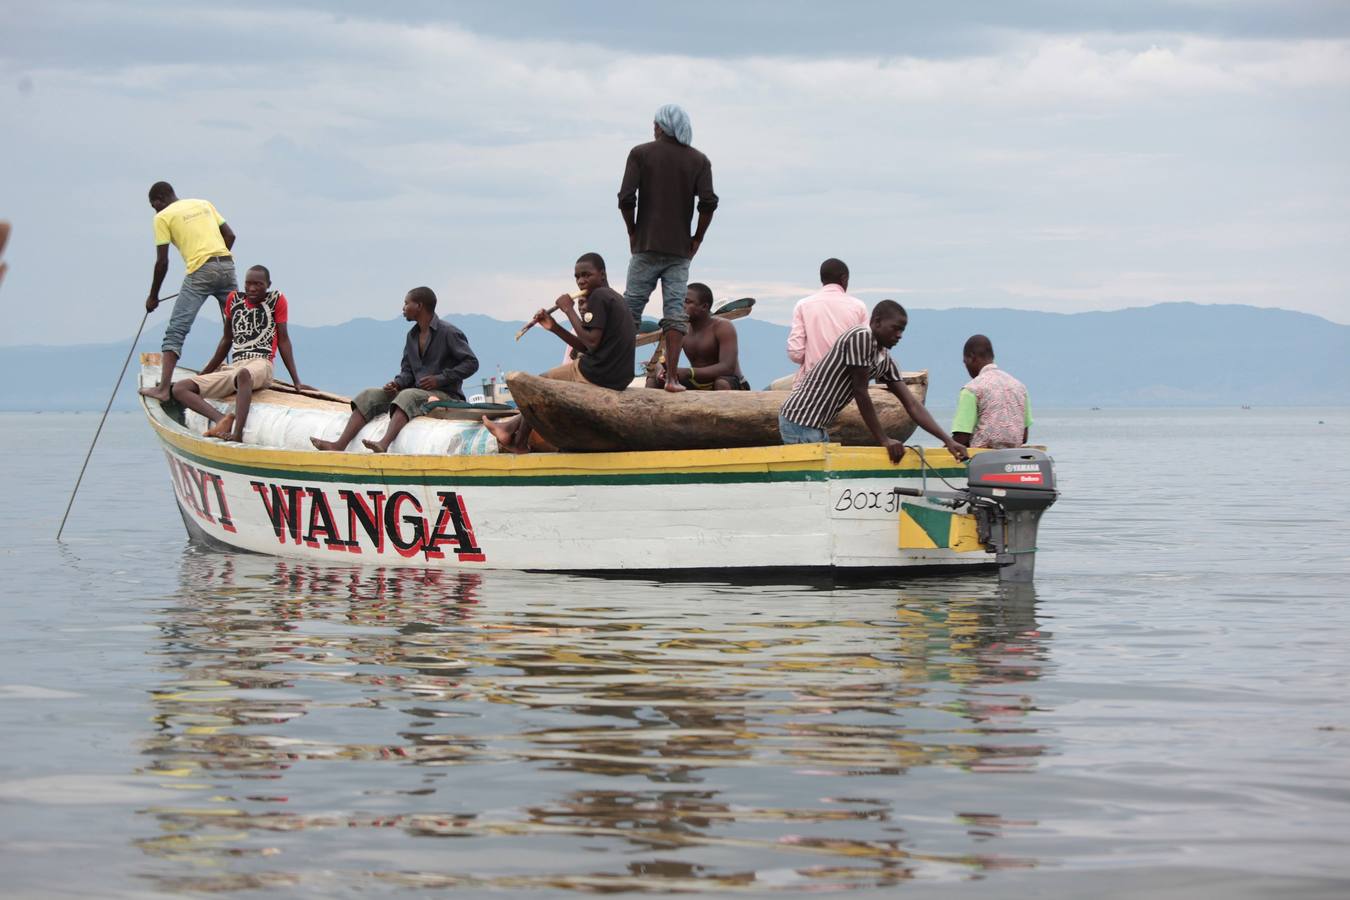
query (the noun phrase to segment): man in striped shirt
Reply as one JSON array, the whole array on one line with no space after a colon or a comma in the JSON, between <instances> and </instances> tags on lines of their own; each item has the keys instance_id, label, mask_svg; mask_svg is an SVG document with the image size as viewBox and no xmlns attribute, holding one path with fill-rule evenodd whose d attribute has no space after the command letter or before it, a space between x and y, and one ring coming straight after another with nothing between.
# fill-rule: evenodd
<instances>
[{"instance_id":1,"label":"man in striped shirt","mask_svg":"<svg viewBox=\"0 0 1350 900\"><path fill-rule=\"evenodd\" d=\"M894 464L899 463L904 455L904 445L884 433L868 391L870 380L882 383L902 404L910 418L927 432L940 439L951 454L960 461L968 458L967 450L942 429L903 383L900 370L888 353L899 341L907 325L907 312L892 300L881 300L873 310L868 325L853 327L842 333L826 356L802 377L782 407L779 419L780 433L785 444L829 442L828 429L851 399L856 403L863 421Z\"/></svg>"}]
</instances>

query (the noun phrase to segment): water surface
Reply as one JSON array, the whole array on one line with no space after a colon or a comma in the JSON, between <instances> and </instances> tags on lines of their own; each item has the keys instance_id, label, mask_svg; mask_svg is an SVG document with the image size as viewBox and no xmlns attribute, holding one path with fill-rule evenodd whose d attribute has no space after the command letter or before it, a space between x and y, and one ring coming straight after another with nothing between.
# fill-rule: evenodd
<instances>
[{"instance_id":1,"label":"water surface","mask_svg":"<svg viewBox=\"0 0 1350 900\"><path fill-rule=\"evenodd\" d=\"M1051 445L1066 496L1045 518L1035 589L1011 590L984 576L860 586L680 584L496 572L466 574L321 567L187 547L162 456L138 414L112 416L61 546L51 540L96 416L0 414L7 473L0 531L6 600L0 651L0 870L7 892L23 896L143 896L196 890L247 896L426 894L564 896L582 892L906 892L912 896L1344 896L1350 889L1345 840L1350 831L1350 613L1346 606L1350 410L1043 412L1034 437Z\"/></svg>"}]
</instances>

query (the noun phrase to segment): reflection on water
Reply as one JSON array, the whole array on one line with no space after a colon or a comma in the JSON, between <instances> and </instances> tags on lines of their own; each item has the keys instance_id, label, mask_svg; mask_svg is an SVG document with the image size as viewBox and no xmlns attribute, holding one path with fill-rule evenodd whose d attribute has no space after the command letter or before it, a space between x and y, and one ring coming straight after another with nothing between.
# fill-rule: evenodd
<instances>
[{"instance_id":1,"label":"reflection on water","mask_svg":"<svg viewBox=\"0 0 1350 900\"><path fill-rule=\"evenodd\" d=\"M150 876L164 888L206 890L298 886L318 891L367 882L410 886L638 890L822 889L881 886L916 876L974 877L991 868L1036 864L998 851L1001 835L1036 823L1004 819L997 810L914 808L906 798L932 780L1029 771L1045 751L1020 688L1050 667L1048 636L1038 629L1031 593L1011 594L988 579L884 589L821 591L583 580L569 577L324 568L250 557L190 552L184 558L180 591L162 610L151 730L143 742L143 777L182 792L182 802L145 808L134 841L151 860Z\"/></svg>"}]
</instances>

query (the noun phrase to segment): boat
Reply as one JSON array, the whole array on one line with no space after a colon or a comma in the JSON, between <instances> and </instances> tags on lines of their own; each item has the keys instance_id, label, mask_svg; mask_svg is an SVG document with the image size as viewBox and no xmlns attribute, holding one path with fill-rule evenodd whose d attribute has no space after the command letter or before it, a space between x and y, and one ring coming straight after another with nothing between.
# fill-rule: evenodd
<instances>
[{"instance_id":1,"label":"boat","mask_svg":"<svg viewBox=\"0 0 1350 900\"><path fill-rule=\"evenodd\" d=\"M776 391L686 391L674 394L663 390L630 389L618 392L590 385L552 380L519 371L507 374L511 395L537 433L559 450L575 452L688 450L775 445L781 442L778 417L786 395ZM910 438L916 426L899 401L883 388L872 388L870 395L886 435L903 442ZM831 439L846 446L876 446L876 441L851 401L830 430ZM927 371L902 374L909 391L922 403L926 396L928 377Z\"/></svg>"},{"instance_id":2,"label":"boat","mask_svg":"<svg viewBox=\"0 0 1350 900\"><path fill-rule=\"evenodd\" d=\"M322 452L306 446L308 433L345 422L350 407L342 396L303 394L282 384L255 394L243 444L204 437L201 426L175 404L140 397L143 410L166 456L173 493L191 540L210 546L314 562L467 570L498 569L671 577L892 577L903 574L946 574L1015 568L1029 579L1035 544L1019 549L1003 540L1016 529L964 512L949 490L975 492L966 467L941 449L912 449L894 466L881 448L832 444L746 446L699 449L499 454L492 448L397 452ZM990 451L988 493L1027 494L1054 502L1053 469L1048 457L1020 451ZM488 434L480 425L432 415L412 421L390 449L399 450L405 437L436 447L471 433ZM159 354L142 354L141 385L157 383ZM518 403L529 393L529 380L511 379ZM366 426L381 433L383 416ZM718 399L736 400L736 392L721 392Z\"/></svg>"}]
</instances>

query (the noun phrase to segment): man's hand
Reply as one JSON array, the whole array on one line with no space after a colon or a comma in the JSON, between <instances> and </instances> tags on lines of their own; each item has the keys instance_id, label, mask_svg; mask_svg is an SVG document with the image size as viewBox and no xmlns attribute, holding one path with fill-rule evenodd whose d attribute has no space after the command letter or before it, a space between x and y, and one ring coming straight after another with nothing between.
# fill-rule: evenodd
<instances>
[{"instance_id":1,"label":"man's hand","mask_svg":"<svg viewBox=\"0 0 1350 900\"><path fill-rule=\"evenodd\" d=\"M3 254L11 229L10 223L6 221L0 221L0 279L2 281L8 265L3 262Z\"/></svg>"},{"instance_id":2,"label":"man's hand","mask_svg":"<svg viewBox=\"0 0 1350 900\"><path fill-rule=\"evenodd\" d=\"M564 293L558 297L555 303L558 309L566 314L575 310L575 302L569 294Z\"/></svg>"},{"instance_id":3,"label":"man's hand","mask_svg":"<svg viewBox=\"0 0 1350 900\"><path fill-rule=\"evenodd\" d=\"M296 391L307 391L314 392L318 390L312 386L304 383L297 382L295 385Z\"/></svg>"},{"instance_id":4,"label":"man's hand","mask_svg":"<svg viewBox=\"0 0 1350 900\"><path fill-rule=\"evenodd\" d=\"M540 309L535 315L532 320L540 326L549 331L555 331L557 327L557 323L546 309Z\"/></svg>"},{"instance_id":5,"label":"man's hand","mask_svg":"<svg viewBox=\"0 0 1350 900\"><path fill-rule=\"evenodd\" d=\"M697 253L701 245L701 240L691 238L689 257L692 259Z\"/></svg>"},{"instance_id":6,"label":"man's hand","mask_svg":"<svg viewBox=\"0 0 1350 900\"><path fill-rule=\"evenodd\" d=\"M145 307L148 313L156 310L160 302L153 292L146 298Z\"/></svg>"},{"instance_id":7,"label":"man's hand","mask_svg":"<svg viewBox=\"0 0 1350 900\"><path fill-rule=\"evenodd\" d=\"M943 441L950 454L959 461L967 461L969 457L968 449L950 438Z\"/></svg>"},{"instance_id":8,"label":"man's hand","mask_svg":"<svg viewBox=\"0 0 1350 900\"><path fill-rule=\"evenodd\" d=\"M900 463L905 452L905 448L902 442L889 437L884 440L882 445L886 450L890 460L894 464Z\"/></svg>"},{"instance_id":9,"label":"man's hand","mask_svg":"<svg viewBox=\"0 0 1350 900\"><path fill-rule=\"evenodd\" d=\"M395 397L400 390L398 386L394 381L389 381L383 388L384 393L391 399Z\"/></svg>"},{"instance_id":10,"label":"man's hand","mask_svg":"<svg viewBox=\"0 0 1350 900\"><path fill-rule=\"evenodd\" d=\"M439 389L441 386L439 376L433 375L426 375L417 380L417 387L429 391Z\"/></svg>"}]
</instances>

